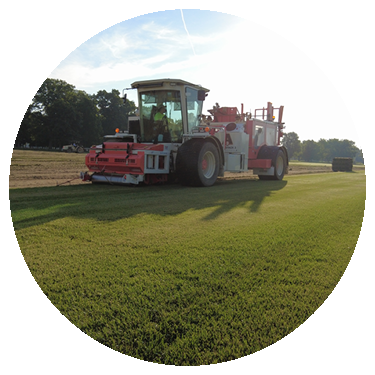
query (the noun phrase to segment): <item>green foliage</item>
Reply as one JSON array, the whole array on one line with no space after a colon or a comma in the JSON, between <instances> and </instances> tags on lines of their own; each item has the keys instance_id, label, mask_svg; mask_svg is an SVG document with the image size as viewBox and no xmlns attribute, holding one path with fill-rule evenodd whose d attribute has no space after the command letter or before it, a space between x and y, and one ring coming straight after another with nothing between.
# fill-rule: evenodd
<instances>
[{"instance_id":1,"label":"green foliage","mask_svg":"<svg viewBox=\"0 0 375 375\"><path fill-rule=\"evenodd\" d=\"M77 90L65 81L47 78L43 83L34 97L24 116L15 143L17 147L28 142L33 146L52 147L59 148L72 142L77 142L87 147L100 142L104 134L113 134L115 128L126 129L128 114L134 112L136 108L134 102L128 101L124 104L117 89L109 93L103 90L92 96L83 91Z\"/></svg>"},{"instance_id":2,"label":"green foliage","mask_svg":"<svg viewBox=\"0 0 375 375\"><path fill-rule=\"evenodd\" d=\"M321 138L317 144L321 160L330 162L335 157L349 157L354 158L359 150L355 145L353 141L345 140L333 139L325 140Z\"/></svg>"},{"instance_id":3,"label":"green foliage","mask_svg":"<svg viewBox=\"0 0 375 375\"><path fill-rule=\"evenodd\" d=\"M334 157L348 157L355 158L355 161L363 163L364 162L362 153L363 152L356 147L354 142L346 139L342 140L336 139L321 139L317 142L312 140L306 140L301 142L297 134L293 132L285 134L282 140L282 144L288 149L289 157L308 162L332 162Z\"/></svg>"},{"instance_id":4,"label":"green foliage","mask_svg":"<svg viewBox=\"0 0 375 375\"><path fill-rule=\"evenodd\" d=\"M312 140L307 140L302 143L301 159L308 162L315 161L319 161L320 159L319 154L319 150L318 146L316 142Z\"/></svg>"},{"instance_id":5,"label":"green foliage","mask_svg":"<svg viewBox=\"0 0 375 375\"><path fill-rule=\"evenodd\" d=\"M301 148L301 143L298 136L295 132L285 133L282 139L282 144L287 148L289 157L291 160L296 153L300 152Z\"/></svg>"},{"instance_id":6,"label":"green foliage","mask_svg":"<svg viewBox=\"0 0 375 375\"><path fill-rule=\"evenodd\" d=\"M79 140L79 143L89 146L98 142L102 136L102 127L98 113L98 109L95 104L95 101L83 91L79 91L77 94L78 98L76 109L79 116L79 120L77 128L75 134L72 138L73 139Z\"/></svg>"},{"instance_id":7,"label":"green foliage","mask_svg":"<svg viewBox=\"0 0 375 375\"><path fill-rule=\"evenodd\" d=\"M43 291L51 301L72 323L99 342L119 352L148 361L176 365L202 365L232 360L258 351L285 337L312 315L331 293L343 274L356 246L363 218L365 199L365 174L353 172L287 176L285 181L220 181L210 189L188 188L174 185L141 187L136 188L107 185L87 185L47 188L10 190L11 211L17 239L28 267Z\"/></svg>"},{"instance_id":8,"label":"green foliage","mask_svg":"<svg viewBox=\"0 0 375 375\"><path fill-rule=\"evenodd\" d=\"M128 115L135 112L136 108L134 102L127 101L125 105L120 97L120 92L117 90L113 90L109 93L104 90L100 90L94 97L96 102L99 109L103 131L103 134L113 134L118 127L121 130L127 130L128 119Z\"/></svg>"}]
</instances>

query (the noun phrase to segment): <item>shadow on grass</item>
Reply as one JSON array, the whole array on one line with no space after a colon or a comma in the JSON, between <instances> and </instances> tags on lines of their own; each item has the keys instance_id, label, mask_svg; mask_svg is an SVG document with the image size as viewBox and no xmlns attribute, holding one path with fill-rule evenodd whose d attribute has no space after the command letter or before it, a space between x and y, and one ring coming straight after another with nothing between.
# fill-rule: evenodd
<instances>
[{"instance_id":1,"label":"shadow on grass","mask_svg":"<svg viewBox=\"0 0 375 375\"><path fill-rule=\"evenodd\" d=\"M246 207L250 213L257 213L265 198L282 189L287 185L287 181L266 181L243 179L245 180L221 180L209 188L199 188L183 187L179 185L149 186L140 186L136 187L101 184L93 185L88 183L83 185L39 188L17 189L11 189L9 194L11 210L14 228L16 230L42 224L62 218L69 217L98 220L99 221L114 221L135 216L141 214L157 215L161 216L178 215L189 210L198 210L206 208L215 208L203 220L212 220L238 207Z\"/></svg>"}]
</instances>

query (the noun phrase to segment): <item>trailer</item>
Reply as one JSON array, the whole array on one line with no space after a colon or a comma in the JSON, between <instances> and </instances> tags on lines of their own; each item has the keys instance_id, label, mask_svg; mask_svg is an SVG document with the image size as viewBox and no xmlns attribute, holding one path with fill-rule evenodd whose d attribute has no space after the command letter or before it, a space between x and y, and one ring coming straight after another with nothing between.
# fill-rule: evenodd
<instances>
[{"instance_id":1,"label":"trailer","mask_svg":"<svg viewBox=\"0 0 375 375\"><path fill-rule=\"evenodd\" d=\"M283 105L275 109L270 101L266 107L254 110L254 114L243 111L243 103L240 111L235 107L220 107L217 103L206 115L202 114L203 104L209 90L199 85L176 79L159 79L133 82L131 87L138 90L139 116L129 118L128 130L121 132L117 128L115 134L105 136L102 144L92 146L84 160L89 171L81 172L81 180L86 181L125 184L145 184L162 183L172 179L184 185L195 186L212 186L219 176L223 176L225 172L241 173L251 170L262 179L281 180L288 171L289 160L287 150L280 142L283 135Z\"/></svg>"}]
</instances>

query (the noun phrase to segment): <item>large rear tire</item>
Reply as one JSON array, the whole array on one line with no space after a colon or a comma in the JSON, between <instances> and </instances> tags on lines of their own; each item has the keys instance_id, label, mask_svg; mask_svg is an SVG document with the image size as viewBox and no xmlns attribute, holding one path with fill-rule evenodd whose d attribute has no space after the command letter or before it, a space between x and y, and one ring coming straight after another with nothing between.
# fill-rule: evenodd
<instances>
[{"instance_id":1,"label":"large rear tire","mask_svg":"<svg viewBox=\"0 0 375 375\"><path fill-rule=\"evenodd\" d=\"M177 157L177 172L179 180L182 185L195 186L204 186L206 187L211 186L216 182L219 172L219 153L217 147L209 141L206 141L202 139L192 139L180 146Z\"/></svg>"},{"instance_id":2,"label":"large rear tire","mask_svg":"<svg viewBox=\"0 0 375 375\"><path fill-rule=\"evenodd\" d=\"M281 150L279 150L278 154L277 154L274 167L275 167L274 180L282 180L285 174L286 168L286 158L284 152Z\"/></svg>"},{"instance_id":3,"label":"large rear tire","mask_svg":"<svg viewBox=\"0 0 375 375\"><path fill-rule=\"evenodd\" d=\"M285 153L281 150L278 150L276 156L274 158L272 163L274 168L274 174L272 175L258 175L259 179L262 180L282 180L286 172L287 165Z\"/></svg>"}]
</instances>

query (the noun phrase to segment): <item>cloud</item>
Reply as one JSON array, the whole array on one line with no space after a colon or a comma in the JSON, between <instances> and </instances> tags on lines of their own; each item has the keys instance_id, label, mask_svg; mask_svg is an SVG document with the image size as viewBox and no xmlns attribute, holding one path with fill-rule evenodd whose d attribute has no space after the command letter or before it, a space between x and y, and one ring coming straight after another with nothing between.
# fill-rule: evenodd
<instances>
[{"instance_id":1,"label":"cloud","mask_svg":"<svg viewBox=\"0 0 375 375\"><path fill-rule=\"evenodd\" d=\"M101 84L119 81L128 81L141 77L159 77L164 74L169 77L183 71L201 67L210 63L215 64L220 55L215 56L215 50L220 50L223 44L224 36L222 32L209 34L189 33L192 42L199 48L200 54L193 53L184 28L169 25L165 25L155 21L149 21L140 24L135 28L128 27L124 24L120 24L97 35L89 40L72 53L50 74L50 78L62 79L74 85L79 89L88 90L93 89Z\"/></svg>"},{"instance_id":2,"label":"cloud","mask_svg":"<svg viewBox=\"0 0 375 375\"><path fill-rule=\"evenodd\" d=\"M107 84L108 82L131 81L140 77L159 77L162 75L169 77L176 72L197 67L202 64L202 60L200 60L193 55L182 60L173 61L170 54L159 54L136 61L127 61L126 59L122 61L110 62L94 67L86 66L79 63L73 63L59 67L53 71L50 77L53 78L63 79L79 88L92 93L92 88L96 92L96 87L101 84Z\"/></svg>"},{"instance_id":3,"label":"cloud","mask_svg":"<svg viewBox=\"0 0 375 375\"><path fill-rule=\"evenodd\" d=\"M123 58L124 54L128 51L132 49L132 43L124 36L120 36L107 41L105 38L101 38L99 43L95 46L96 54L100 51L103 53L110 53L107 59L111 58L116 59L114 60Z\"/></svg>"}]
</instances>

